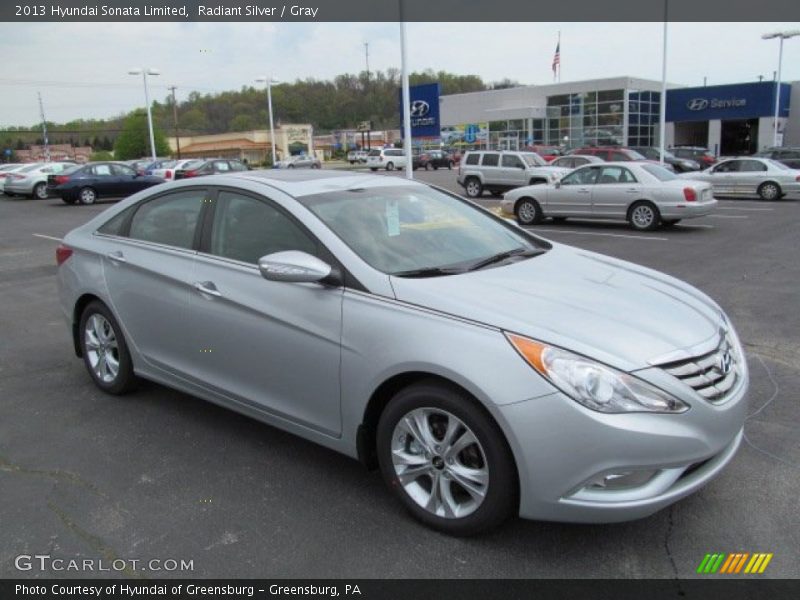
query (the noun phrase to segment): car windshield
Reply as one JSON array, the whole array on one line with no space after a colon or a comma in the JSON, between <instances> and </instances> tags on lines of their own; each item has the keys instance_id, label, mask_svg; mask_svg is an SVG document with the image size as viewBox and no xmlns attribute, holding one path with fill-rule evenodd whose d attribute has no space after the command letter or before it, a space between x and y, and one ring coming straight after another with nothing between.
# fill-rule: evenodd
<instances>
[{"instance_id":1,"label":"car windshield","mask_svg":"<svg viewBox=\"0 0 800 600\"><path fill-rule=\"evenodd\" d=\"M522 153L521 156L528 166L546 166L547 162L536 153Z\"/></svg>"},{"instance_id":2,"label":"car windshield","mask_svg":"<svg viewBox=\"0 0 800 600\"><path fill-rule=\"evenodd\" d=\"M644 164L640 167L648 173L656 178L661 181L670 181L678 178L676 174L659 165L649 164Z\"/></svg>"},{"instance_id":3,"label":"car windshield","mask_svg":"<svg viewBox=\"0 0 800 600\"><path fill-rule=\"evenodd\" d=\"M207 162L204 160L194 160L187 163L182 166L183 169L194 169L198 168Z\"/></svg>"},{"instance_id":4,"label":"car windshield","mask_svg":"<svg viewBox=\"0 0 800 600\"><path fill-rule=\"evenodd\" d=\"M627 150L628 154L632 160L646 160L646 157L640 153L634 150L630 149Z\"/></svg>"},{"instance_id":5,"label":"car windshield","mask_svg":"<svg viewBox=\"0 0 800 600\"><path fill-rule=\"evenodd\" d=\"M322 193L298 198L299 202L308 208L365 261L377 270L391 275L408 276L440 275L462 272L488 259L507 253L534 253L542 251L546 246L537 246L531 238L496 220L464 201L429 187L421 186L391 186Z\"/></svg>"}]
</instances>

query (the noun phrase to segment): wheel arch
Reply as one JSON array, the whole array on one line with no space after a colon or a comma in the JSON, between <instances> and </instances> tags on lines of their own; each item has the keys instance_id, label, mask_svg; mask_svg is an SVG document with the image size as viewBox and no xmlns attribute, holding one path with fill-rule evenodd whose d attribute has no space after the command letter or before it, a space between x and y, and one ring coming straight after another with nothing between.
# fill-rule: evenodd
<instances>
[{"instance_id":1,"label":"wheel arch","mask_svg":"<svg viewBox=\"0 0 800 600\"><path fill-rule=\"evenodd\" d=\"M513 469L516 474L517 485L518 489L521 477L513 444L509 441L506 429L474 392L450 378L430 371L414 370L395 374L385 380L375 389L367 402L360 425L358 426L356 444L358 458L368 469L372 470L378 467L376 437L377 426L382 413L393 396L402 389L414 384L424 381L434 382L462 393L502 432L503 439L509 449L514 462ZM518 497L521 490L517 489Z\"/></svg>"},{"instance_id":2,"label":"wheel arch","mask_svg":"<svg viewBox=\"0 0 800 600\"><path fill-rule=\"evenodd\" d=\"M83 293L77 300L73 308L71 328L75 353L77 357L83 357L79 335L79 326L81 316L86 307L93 301L98 301L108 307L107 303L100 297L92 293Z\"/></svg>"},{"instance_id":3,"label":"wheel arch","mask_svg":"<svg viewBox=\"0 0 800 600\"><path fill-rule=\"evenodd\" d=\"M658 216L661 214L660 210L656 202L649 198L641 197L643 198L638 198L630 203L626 211L626 220L630 221L632 211L635 206L642 203L646 203L651 205L655 209Z\"/></svg>"}]
</instances>

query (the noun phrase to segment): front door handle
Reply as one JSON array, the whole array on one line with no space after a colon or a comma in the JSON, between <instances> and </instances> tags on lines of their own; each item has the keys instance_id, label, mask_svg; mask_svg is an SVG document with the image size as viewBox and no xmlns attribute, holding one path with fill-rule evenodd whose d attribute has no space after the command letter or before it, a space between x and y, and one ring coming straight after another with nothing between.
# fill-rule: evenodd
<instances>
[{"instance_id":1,"label":"front door handle","mask_svg":"<svg viewBox=\"0 0 800 600\"><path fill-rule=\"evenodd\" d=\"M588 194L592 191L586 188L581 188L577 190L579 194L580 193L583 194Z\"/></svg>"},{"instance_id":2,"label":"front door handle","mask_svg":"<svg viewBox=\"0 0 800 600\"><path fill-rule=\"evenodd\" d=\"M214 283L209 281L204 282L194 282L194 288L201 293L216 297L221 297L222 295L216 287Z\"/></svg>"},{"instance_id":3,"label":"front door handle","mask_svg":"<svg viewBox=\"0 0 800 600\"><path fill-rule=\"evenodd\" d=\"M127 262L122 252L118 250L119 251L114 251L107 254L106 256L111 260L118 263L123 263Z\"/></svg>"}]
</instances>

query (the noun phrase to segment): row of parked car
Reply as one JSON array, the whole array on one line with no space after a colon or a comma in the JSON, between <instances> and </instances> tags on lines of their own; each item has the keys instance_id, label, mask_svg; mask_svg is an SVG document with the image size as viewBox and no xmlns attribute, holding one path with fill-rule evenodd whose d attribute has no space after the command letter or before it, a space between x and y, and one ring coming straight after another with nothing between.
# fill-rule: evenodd
<instances>
[{"instance_id":1,"label":"row of parked car","mask_svg":"<svg viewBox=\"0 0 800 600\"><path fill-rule=\"evenodd\" d=\"M634 229L645 230L674 225L683 219L708 215L716 204L715 196L759 197L764 200L777 200L789 194L800 193L800 172L770 158L748 157L725 159L704 170L693 170L680 173L629 149L603 149L606 154L587 152L557 158L549 164L536 153L507 151L472 151L466 153L458 170L458 180L470 198L479 198L486 189L496 197L505 196L500 206L503 213L514 215L521 225L537 224L547 217L562 220L571 217L627 220Z\"/></svg>"}]
</instances>

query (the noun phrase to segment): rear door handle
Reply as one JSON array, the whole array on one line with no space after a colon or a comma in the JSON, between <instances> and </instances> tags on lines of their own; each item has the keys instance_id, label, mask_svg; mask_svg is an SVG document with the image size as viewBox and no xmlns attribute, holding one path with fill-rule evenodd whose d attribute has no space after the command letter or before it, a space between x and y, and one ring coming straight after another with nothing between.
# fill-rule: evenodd
<instances>
[{"instance_id":1,"label":"rear door handle","mask_svg":"<svg viewBox=\"0 0 800 600\"><path fill-rule=\"evenodd\" d=\"M638 193L639 190L636 188L629 188L625 191L628 193Z\"/></svg>"},{"instance_id":2,"label":"rear door handle","mask_svg":"<svg viewBox=\"0 0 800 600\"><path fill-rule=\"evenodd\" d=\"M122 252L120 251L114 251L107 254L106 256L111 260L118 263L123 263L127 262Z\"/></svg>"},{"instance_id":3,"label":"rear door handle","mask_svg":"<svg viewBox=\"0 0 800 600\"><path fill-rule=\"evenodd\" d=\"M590 190L586 188L580 188L579 190L578 188L578 193L587 194L591 193L591 190Z\"/></svg>"},{"instance_id":4,"label":"rear door handle","mask_svg":"<svg viewBox=\"0 0 800 600\"><path fill-rule=\"evenodd\" d=\"M201 293L216 297L221 297L222 295L216 287L214 283L209 281L204 282L194 282L194 288Z\"/></svg>"}]
</instances>

